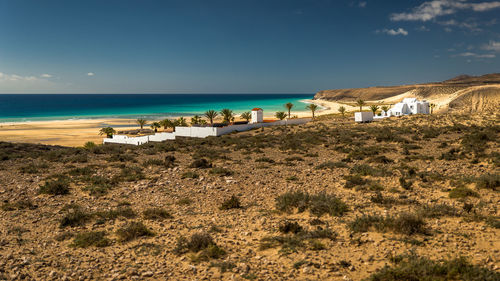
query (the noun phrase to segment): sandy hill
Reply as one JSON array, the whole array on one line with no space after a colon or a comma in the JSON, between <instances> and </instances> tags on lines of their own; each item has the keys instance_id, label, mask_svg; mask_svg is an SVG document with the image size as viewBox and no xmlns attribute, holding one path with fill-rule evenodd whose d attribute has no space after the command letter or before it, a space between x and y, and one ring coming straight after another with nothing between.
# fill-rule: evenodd
<instances>
[{"instance_id":1,"label":"sandy hill","mask_svg":"<svg viewBox=\"0 0 500 281\"><path fill-rule=\"evenodd\" d=\"M425 99L436 104L439 110L482 111L496 110L500 105L500 73L479 76L475 76L461 75L446 81L422 84L395 86L346 89L324 90L317 93L313 99L318 99L343 102L351 102L360 98L369 101L392 103L397 102L406 97L416 97Z\"/></svg>"}]
</instances>

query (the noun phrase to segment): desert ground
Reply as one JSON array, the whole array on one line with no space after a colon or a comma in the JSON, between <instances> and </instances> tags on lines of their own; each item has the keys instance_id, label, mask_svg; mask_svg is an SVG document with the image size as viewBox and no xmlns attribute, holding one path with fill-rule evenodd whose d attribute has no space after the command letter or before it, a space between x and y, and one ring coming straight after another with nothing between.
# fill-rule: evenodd
<instances>
[{"instance_id":1,"label":"desert ground","mask_svg":"<svg viewBox=\"0 0 500 281\"><path fill-rule=\"evenodd\" d=\"M179 138L175 141L137 146L112 145L78 148L0 142L0 279L13 280L357 280L488 280L500 280L500 179L499 114L447 114L391 118L368 124L356 124L349 119L330 115L321 116L317 121L303 125L269 128L205 139Z\"/></svg>"}]
</instances>

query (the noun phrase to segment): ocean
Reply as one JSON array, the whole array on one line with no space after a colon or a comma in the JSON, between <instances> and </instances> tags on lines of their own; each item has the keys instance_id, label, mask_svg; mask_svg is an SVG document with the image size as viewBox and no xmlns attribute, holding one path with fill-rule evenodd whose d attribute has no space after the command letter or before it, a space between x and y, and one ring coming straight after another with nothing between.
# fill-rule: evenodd
<instances>
[{"instance_id":1,"label":"ocean","mask_svg":"<svg viewBox=\"0 0 500 281\"><path fill-rule=\"evenodd\" d=\"M207 110L212 109L218 111L224 108L229 108L237 114L259 107L263 109L265 115L279 111L286 111L284 104L290 102L295 105L291 112L305 111L306 104L300 101L313 98L314 94L0 94L0 122L14 122L35 121L79 119L116 118L137 118L158 119L176 116L188 116L196 114L202 114Z\"/></svg>"}]
</instances>

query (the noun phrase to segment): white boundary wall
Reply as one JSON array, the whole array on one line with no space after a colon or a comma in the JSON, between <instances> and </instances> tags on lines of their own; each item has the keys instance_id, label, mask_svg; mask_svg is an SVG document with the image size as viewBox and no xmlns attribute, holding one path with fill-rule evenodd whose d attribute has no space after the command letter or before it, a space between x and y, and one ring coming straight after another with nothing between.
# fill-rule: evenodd
<instances>
[{"instance_id":1,"label":"white boundary wall","mask_svg":"<svg viewBox=\"0 0 500 281\"><path fill-rule=\"evenodd\" d=\"M156 133L153 135L147 136L149 137L149 141L158 142L160 142L168 140L175 140L176 133Z\"/></svg>"},{"instance_id":2,"label":"white boundary wall","mask_svg":"<svg viewBox=\"0 0 500 281\"><path fill-rule=\"evenodd\" d=\"M282 125L294 125L307 123L312 120L309 118L292 119L265 123L242 124L240 125L232 125L224 127L176 127L174 133L156 133L153 135L137 137L129 137L126 135L113 135L113 138L107 138L103 139L103 144L110 143L140 145L149 142L149 141L158 142L169 140L174 140L176 136L183 137L205 138L211 136L219 136L235 132L247 131L252 129L266 127Z\"/></svg>"}]
</instances>

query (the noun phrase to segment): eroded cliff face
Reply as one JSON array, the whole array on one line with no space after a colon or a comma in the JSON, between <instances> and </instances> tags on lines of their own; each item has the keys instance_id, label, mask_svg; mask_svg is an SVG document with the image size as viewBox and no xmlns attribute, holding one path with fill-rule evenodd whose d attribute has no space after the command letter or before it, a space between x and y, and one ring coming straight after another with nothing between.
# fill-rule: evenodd
<instances>
[{"instance_id":1,"label":"eroded cliff face","mask_svg":"<svg viewBox=\"0 0 500 281\"><path fill-rule=\"evenodd\" d=\"M386 98L395 96L417 88L416 84L409 86L380 87L360 88L345 89L325 90L319 92L315 95L314 99L320 99L336 101L352 101L356 100L360 98L364 100L381 100Z\"/></svg>"},{"instance_id":2,"label":"eroded cliff face","mask_svg":"<svg viewBox=\"0 0 500 281\"><path fill-rule=\"evenodd\" d=\"M442 82L436 83L383 87L324 90L317 93L313 99L318 99L343 102L352 102L358 99L362 99L366 101L373 101L382 102L387 99L392 101L399 96L401 99L409 95L419 98L428 100L439 104L439 108L457 111L461 110L470 112L498 110L500 103L500 74L488 74L478 77L463 75Z\"/></svg>"}]
</instances>

